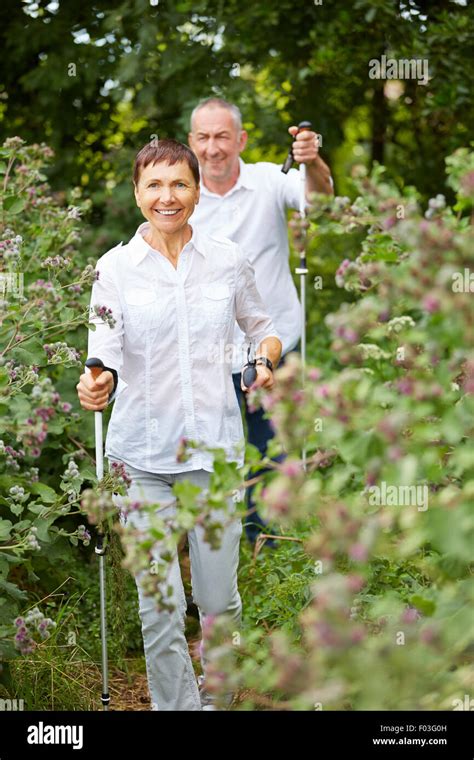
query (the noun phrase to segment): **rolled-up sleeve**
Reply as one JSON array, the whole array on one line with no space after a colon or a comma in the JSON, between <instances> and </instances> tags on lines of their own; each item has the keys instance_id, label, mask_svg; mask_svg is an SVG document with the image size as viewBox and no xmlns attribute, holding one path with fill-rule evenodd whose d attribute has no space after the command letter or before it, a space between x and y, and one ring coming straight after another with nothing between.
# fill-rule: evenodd
<instances>
[{"instance_id":1,"label":"rolled-up sleeve","mask_svg":"<svg viewBox=\"0 0 474 760\"><path fill-rule=\"evenodd\" d=\"M246 340L257 345L266 338L275 337L281 341L281 337L278 333L257 289L254 270L241 249L236 245L236 320L239 326L246 336Z\"/></svg>"},{"instance_id":2,"label":"rolled-up sleeve","mask_svg":"<svg viewBox=\"0 0 474 760\"><path fill-rule=\"evenodd\" d=\"M88 339L88 358L99 358L106 368L116 370L118 378L117 384L109 399L109 403L114 400L128 385L120 376L122 368L123 350L123 338L124 328L122 308L116 284L107 264L103 258L97 262L96 269L99 278L94 282L92 289L89 312L89 324L95 324L95 330L89 330ZM112 327L97 314L96 310L102 307L110 309L112 318L116 321Z\"/></svg>"}]
</instances>

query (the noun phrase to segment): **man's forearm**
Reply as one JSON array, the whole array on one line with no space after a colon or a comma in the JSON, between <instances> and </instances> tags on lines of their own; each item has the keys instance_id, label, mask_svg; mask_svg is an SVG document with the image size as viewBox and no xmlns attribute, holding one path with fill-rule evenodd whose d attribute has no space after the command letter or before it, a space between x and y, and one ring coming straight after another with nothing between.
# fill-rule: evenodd
<instances>
[{"instance_id":1,"label":"man's forearm","mask_svg":"<svg viewBox=\"0 0 474 760\"><path fill-rule=\"evenodd\" d=\"M330 169L319 155L313 162L306 164L306 196L309 201L309 194L314 192L332 195L333 193L333 187L330 179L331 175Z\"/></svg>"},{"instance_id":2,"label":"man's forearm","mask_svg":"<svg viewBox=\"0 0 474 760\"><path fill-rule=\"evenodd\" d=\"M280 340L274 336L270 336L262 340L257 349L255 356L263 356L269 359L272 363L274 368L276 368L281 356L282 345Z\"/></svg>"}]
</instances>

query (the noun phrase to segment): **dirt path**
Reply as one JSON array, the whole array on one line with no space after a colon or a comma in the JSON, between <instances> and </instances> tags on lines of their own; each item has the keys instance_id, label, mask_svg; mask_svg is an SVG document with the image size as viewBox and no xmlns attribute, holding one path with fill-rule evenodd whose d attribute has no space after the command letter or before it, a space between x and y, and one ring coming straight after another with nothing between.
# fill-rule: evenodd
<instances>
[{"instance_id":1,"label":"dirt path","mask_svg":"<svg viewBox=\"0 0 474 760\"><path fill-rule=\"evenodd\" d=\"M148 691L146 674L140 673L127 674L117 670L112 670L110 674L111 710L116 711L150 711L150 701Z\"/></svg>"}]
</instances>

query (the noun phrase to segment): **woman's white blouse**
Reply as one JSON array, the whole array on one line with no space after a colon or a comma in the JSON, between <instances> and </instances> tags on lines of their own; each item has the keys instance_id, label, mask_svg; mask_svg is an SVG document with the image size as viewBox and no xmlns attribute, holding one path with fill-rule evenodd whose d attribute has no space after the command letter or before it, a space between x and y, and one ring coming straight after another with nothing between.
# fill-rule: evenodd
<instances>
[{"instance_id":1,"label":"woman's white blouse","mask_svg":"<svg viewBox=\"0 0 474 760\"><path fill-rule=\"evenodd\" d=\"M257 290L253 269L238 246L225 238L212 237L194 229L192 237L180 253L176 270L167 257L149 247L143 237L150 226L144 222L126 246L121 244L104 254L97 263L98 278L93 285L90 308L90 320L97 328L89 331L88 356L101 359L106 366L117 370L119 381L107 433L105 453L136 468L156 473L169 473L199 469L212 470L212 453L195 451L186 462L178 462L176 456L180 440L184 438L225 449L228 459L243 464L244 440L241 416L232 379L233 337L235 319L255 349L264 338L278 335ZM110 308L115 324L112 328L94 314L94 307Z\"/></svg>"}]
</instances>

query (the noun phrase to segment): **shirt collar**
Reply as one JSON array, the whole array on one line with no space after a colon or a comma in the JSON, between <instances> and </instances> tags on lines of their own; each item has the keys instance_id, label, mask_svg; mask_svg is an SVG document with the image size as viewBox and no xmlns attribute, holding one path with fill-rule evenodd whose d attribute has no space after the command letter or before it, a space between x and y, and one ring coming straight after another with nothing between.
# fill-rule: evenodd
<instances>
[{"instance_id":1,"label":"shirt collar","mask_svg":"<svg viewBox=\"0 0 474 760\"><path fill-rule=\"evenodd\" d=\"M255 185L247 164L239 157L239 175L235 184L224 196L220 196L217 194L210 191L204 184L201 172L201 191L204 195L222 198L227 197L242 187L246 189L253 190L255 189Z\"/></svg>"},{"instance_id":2,"label":"shirt collar","mask_svg":"<svg viewBox=\"0 0 474 760\"><path fill-rule=\"evenodd\" d=\"M128 244L130 252L130 256L132 263L136 266L142 261L149 252L154 252L154 250L146 241L143 236L149 228L149 222L143 222L138 228L135 234ZM194 227L192 227L192 237L184 247L183 251L193 248L205 257L206 253L204 244L202 238Z\"/></svg>"}]
</instances>

